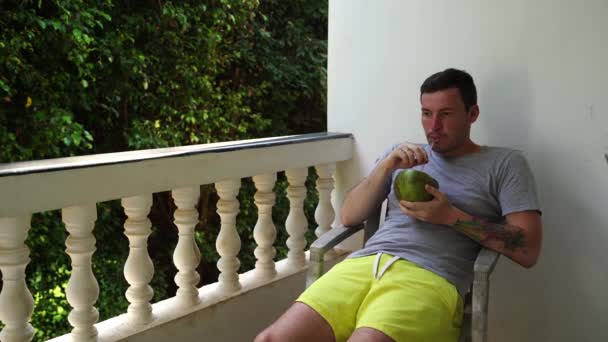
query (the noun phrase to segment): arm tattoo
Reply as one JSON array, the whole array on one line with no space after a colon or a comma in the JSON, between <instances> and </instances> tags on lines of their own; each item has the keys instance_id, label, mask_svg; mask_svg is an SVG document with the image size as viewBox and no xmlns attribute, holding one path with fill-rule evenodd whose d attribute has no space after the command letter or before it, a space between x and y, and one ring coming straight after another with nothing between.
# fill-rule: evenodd
<instances>
[{"instance_id":1,"label":"arm tattoo","mask_svg":"<svg viewBox=\"0 0 608 342\"><path fill-rule=\"evenodd\" d=\"M490 223L477 218L472 219L474 220L468 221L457 220L453 226L456 230L481 243L494 242L501 242L505 249L515 251L526 247L526 240L521 228L512 225L504 224Z\"/></svg>"}]
</instances>

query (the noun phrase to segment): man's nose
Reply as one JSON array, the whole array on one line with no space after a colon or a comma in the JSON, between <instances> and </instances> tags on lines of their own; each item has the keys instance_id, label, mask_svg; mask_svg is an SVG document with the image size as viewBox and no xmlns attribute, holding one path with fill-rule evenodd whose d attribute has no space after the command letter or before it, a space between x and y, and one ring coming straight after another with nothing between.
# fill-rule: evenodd
<instances>
[{"instance_id":1,"label":"man's nose","mask_svg":"<svg viewBox=\"0 0 608 342\"><path fill-rule=\"evenodd\" d=\"M433 131L436 131L441 129L442 127L442 123L441 119L438 115L434 115L432 118L432 123L431 127Z\"/></svg>"}]
</instances>

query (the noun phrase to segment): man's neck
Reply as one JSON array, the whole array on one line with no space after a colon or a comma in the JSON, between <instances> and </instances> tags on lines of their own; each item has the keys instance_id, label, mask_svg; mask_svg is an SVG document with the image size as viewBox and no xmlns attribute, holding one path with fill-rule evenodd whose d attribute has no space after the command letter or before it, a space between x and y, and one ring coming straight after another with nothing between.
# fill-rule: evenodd
<instances>
[{"instance_id":1,"label":"man's neck","mask_svg":"<svg viewBox=\"0 0 608 342\"><path fill-rule=\"evenodd\" d=\"M480 145L478 145L472 141L470 139L469 141L457 148L449 151L443 152L436 152L439 154L444 157L458 157L462 156L479 152L481 149Z\"/></svg>"}]
</instances>

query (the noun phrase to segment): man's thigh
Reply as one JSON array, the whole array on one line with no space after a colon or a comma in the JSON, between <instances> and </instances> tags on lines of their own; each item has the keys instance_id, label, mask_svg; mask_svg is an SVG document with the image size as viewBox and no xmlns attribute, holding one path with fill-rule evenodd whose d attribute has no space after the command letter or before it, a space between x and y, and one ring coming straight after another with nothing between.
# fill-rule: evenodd
<instances>
[{"instance_id":1,"label":"man's thigh","mask_svg":"<svg viewBox=\"0 0 608 342\"><path fill-rule=\"evenodd\" d=\"M346 259L335 266L328 272L310 286L297 300L311 307L325 319L331 327L337 341L342 342L347 340L355 329L358 310L370 288L373 277L372 272L374 256Z\"/></svg>"},{"instance_id":2,"label":"man's thigh","mask_svg":"<svg viewBox=\"0 0 608 342\"><path fill-rule=\"evenodd\" d=\"M332 329L325 319L314 310L305 304L296 302L276 321L259 335L255 341L264 342L279 341L306 342L310 341L329 342L335 341L334 335Z\"/></svg>"},{"instance_id":3,"label":"man's thigh","mask_svg":"<svg viewBox=\"0 0 608 342\"><path fill-rule=\"evenodd\" d=\"M348 342L396 342L392 338L380 331L372 328L363 327L355 330L351 337L349 338Z\"/></svg>"},{"instance_id":4,"label":"man's thigh","mask_svg":"<svg viewBox=\"0 0 608 342\"><path fill-rule=\"evenodd\" d=\"M398 341L437 342L455 342L459 338L462 313L462 302L455 287L443 278L412 263L404 260L399 260L389 268L387 272L379 279L374 281L370 291L361 305L357 319L357 328L366 327L378 330Z\"/></svg>"}]
</instances>

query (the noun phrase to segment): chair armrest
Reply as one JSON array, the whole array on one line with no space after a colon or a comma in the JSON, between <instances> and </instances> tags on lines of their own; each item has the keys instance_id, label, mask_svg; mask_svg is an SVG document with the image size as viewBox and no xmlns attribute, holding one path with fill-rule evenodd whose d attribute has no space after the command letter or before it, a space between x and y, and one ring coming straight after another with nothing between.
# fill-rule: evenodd
<instances>
[{"instance_id":1,"label":"chair armrest","mask_svg":"<svg viewBox=\"0 0 608 342\"><path fill-rule=\"evenodd\" d=\"M327 232L321 236L311 244L310 249L311 255L314 253L319 253L323 254L333 248L338 244L354 234L364 228L363 224L352 226L339 226L331 229Z\"/></svg>"},{"instance_id":2,"label":"chair armrest","mask_svg":"<svg viewBox=\"0 0 608 342\"><path fill-rule=\"evenodd\" d=\"M479 253L475 261L474 266L474 271L477 275L477 273L484 273L491 274L495 267L500 255L498 252L486 248L482 248Z\"/></svg>"},{"instance_id":3,"label":"chair armrest","mask_svg":"<svg viewBox=\"0 0 608 342\"><path fill-rule=\"evenodd\" d=\"M306 288L315 281L324 273L324 259L325 253L350 236L364 228L363 224L352 226L339 226L331 229L312 243L310 247L310 260L306 283Z\"/></svg>"},{"instance_id":4,"label":"chair armrest","mask_svg":"<svg viewBox=\"0 0 608 342\"><path fill-rule=\"evenodd\" d=\"M471 332L471 338L472 342L486 342L488 337L488 309L490 286L489 276L492 273L499 258L500 254L492 250L485 248L481 248L474 265L474 277L472 291L472 309Z\"/></svg>"}]
</instances>

